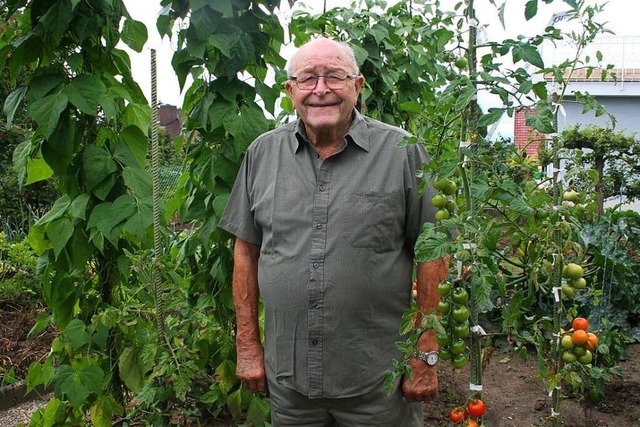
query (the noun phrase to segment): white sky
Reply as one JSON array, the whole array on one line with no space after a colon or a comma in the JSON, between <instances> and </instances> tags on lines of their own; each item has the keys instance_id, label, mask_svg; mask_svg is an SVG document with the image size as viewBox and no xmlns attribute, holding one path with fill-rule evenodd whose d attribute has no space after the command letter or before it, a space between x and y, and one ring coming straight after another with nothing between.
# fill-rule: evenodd
<instances>
[{"instance_id":1,"label":"white sky","mask_svg":"<svg viewBox=\"0 0 640 427\"><path fill-rule=\"evenodd\" d=\"M162 103L181 106L182 98L176 76L171 65L171 59L174 47L168 39L161 40L157 32L155 21L161 8L158 0L124 0L125 5L133 18L142 22L147 26L149 37L147 45L140 54L130 51L134 76L149 100L150 98L150 49L155 48L157 52L158 101ZM538 15L530 21L524 20L524 6L527 0L508 0L505 12L506 31L503 29L497 17L497 10L486 0L475 0L479 23L486 25L487 35L490 40L502 40L507 37L514 38L521 34L530 36L541 33L553 14L568 9L562 0L556 0L549 6L540 1ZM607 27L620 36L640 36L640 28L637 23L640 10L640 2L636 0L609 0L603 13L597 17L599 21L608 23ZM324 0L304 0L306 7L316 12L321 12ZM346 0L326 0L328 8L346 5ZM453 4L460 0L443 0L442 5L443 10L449 4ZM604 4L603 0L591 0L595 3ZM496 0L500 4L503 0ZM606 51L604 60L606 64Z\"/></svg>"}]
</instances>

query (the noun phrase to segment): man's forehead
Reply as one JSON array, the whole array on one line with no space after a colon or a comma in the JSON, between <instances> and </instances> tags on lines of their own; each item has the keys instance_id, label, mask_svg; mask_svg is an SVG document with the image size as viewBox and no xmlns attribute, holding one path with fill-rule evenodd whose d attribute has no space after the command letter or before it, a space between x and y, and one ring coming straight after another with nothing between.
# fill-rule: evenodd
<instances>
[{"instance_id":1,"label":"man's forehead","mask_svg":"<svg viewBox=\"0 0 640 427\"><path fill-rule=\"evenodd\" d=\"M338 46L327 44L319 44L316 46L306 46L297 54L296 68L299 70L313 69L318 67L338 69L346 69L348 61L344 52Z\"/></svg>"}]
</instances>

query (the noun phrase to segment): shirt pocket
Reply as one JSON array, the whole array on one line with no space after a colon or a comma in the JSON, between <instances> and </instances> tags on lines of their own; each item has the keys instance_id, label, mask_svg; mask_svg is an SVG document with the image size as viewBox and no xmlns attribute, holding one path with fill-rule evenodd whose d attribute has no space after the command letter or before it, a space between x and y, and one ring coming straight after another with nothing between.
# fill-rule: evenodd
<instances>
[{"instance_id":1,"label":"shirt pocket","mask_svg":"<svg viewBox=\"0 0 640 427\"><path fill-rule=\"evenodd\" d=\"M353 248L367 248L372 249L376 252L386 252L395 248L401 234L400 220L403 216L404 209L401 200L395 193L373 192L353 192L347 201L345 212L343 236Z\"/></svg>"}]
</instances>

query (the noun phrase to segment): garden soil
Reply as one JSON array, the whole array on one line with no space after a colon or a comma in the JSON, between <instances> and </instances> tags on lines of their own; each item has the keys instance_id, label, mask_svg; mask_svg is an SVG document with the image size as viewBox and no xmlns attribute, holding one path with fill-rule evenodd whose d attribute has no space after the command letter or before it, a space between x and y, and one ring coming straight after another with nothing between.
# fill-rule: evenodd
<instances>
[{"instance_id":1,"label":"garden soil","mask_svg":"<svg viewBox=\"0 0 640 427\"><path fill-rule=\"evenodd\" d=\"M484 426L493 427L550 426L551 402L538 375L538 366L535 357L524 360L518 356L509 355L507 349L494 351L484 373L483 399L487 405L487 413L484 419ZM631 427L640 426L640 343L628 347L628 357L620 363L624 374L623 378L613 380L607 387L606 400L596 407L587 407L576 398L563 398L560 414L563 427L593 426L604 427ZM0 308L0 363L2 367L13 366L22 379L30 362L45 358L56 331L51 328L34 337L28 339L27 335L37 316L37 312L5 305ZM463 403L469 394L468 368L458 371L453 371L447 363L439 363L439 394L435 399L425 404L425 426L432 427L449 426L448 414L451 407ZM0 427L16 426L19 422L28 422L29 415L45 402L37 399L22 402L8 409L0 410ZM210 422L208 427L224 427L234 425L224 422Z\"/></svg>"}]
</instances>

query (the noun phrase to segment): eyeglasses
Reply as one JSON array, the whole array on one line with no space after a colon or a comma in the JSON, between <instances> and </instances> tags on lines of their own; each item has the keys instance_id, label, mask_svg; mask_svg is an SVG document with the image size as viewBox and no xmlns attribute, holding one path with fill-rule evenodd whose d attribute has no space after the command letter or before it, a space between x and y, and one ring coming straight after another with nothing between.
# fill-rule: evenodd
<instances>
[{"instance_id":1,"label":"eyeglasses","mask_svg":"<svg viewBox=\"0 0 640 427\"><path fill-rule=\"evenodd\" d=\"M354 79L358 76L347 74L334 74L322 75L305 74L295 77L291 77L288 79L294 81L299 90L314 90L317 86L320 77L323 77L325 81L325 85L330 89L335 90L343 89L346 85L346 81L349 79Z\"/></svg>"}]
</instances>

